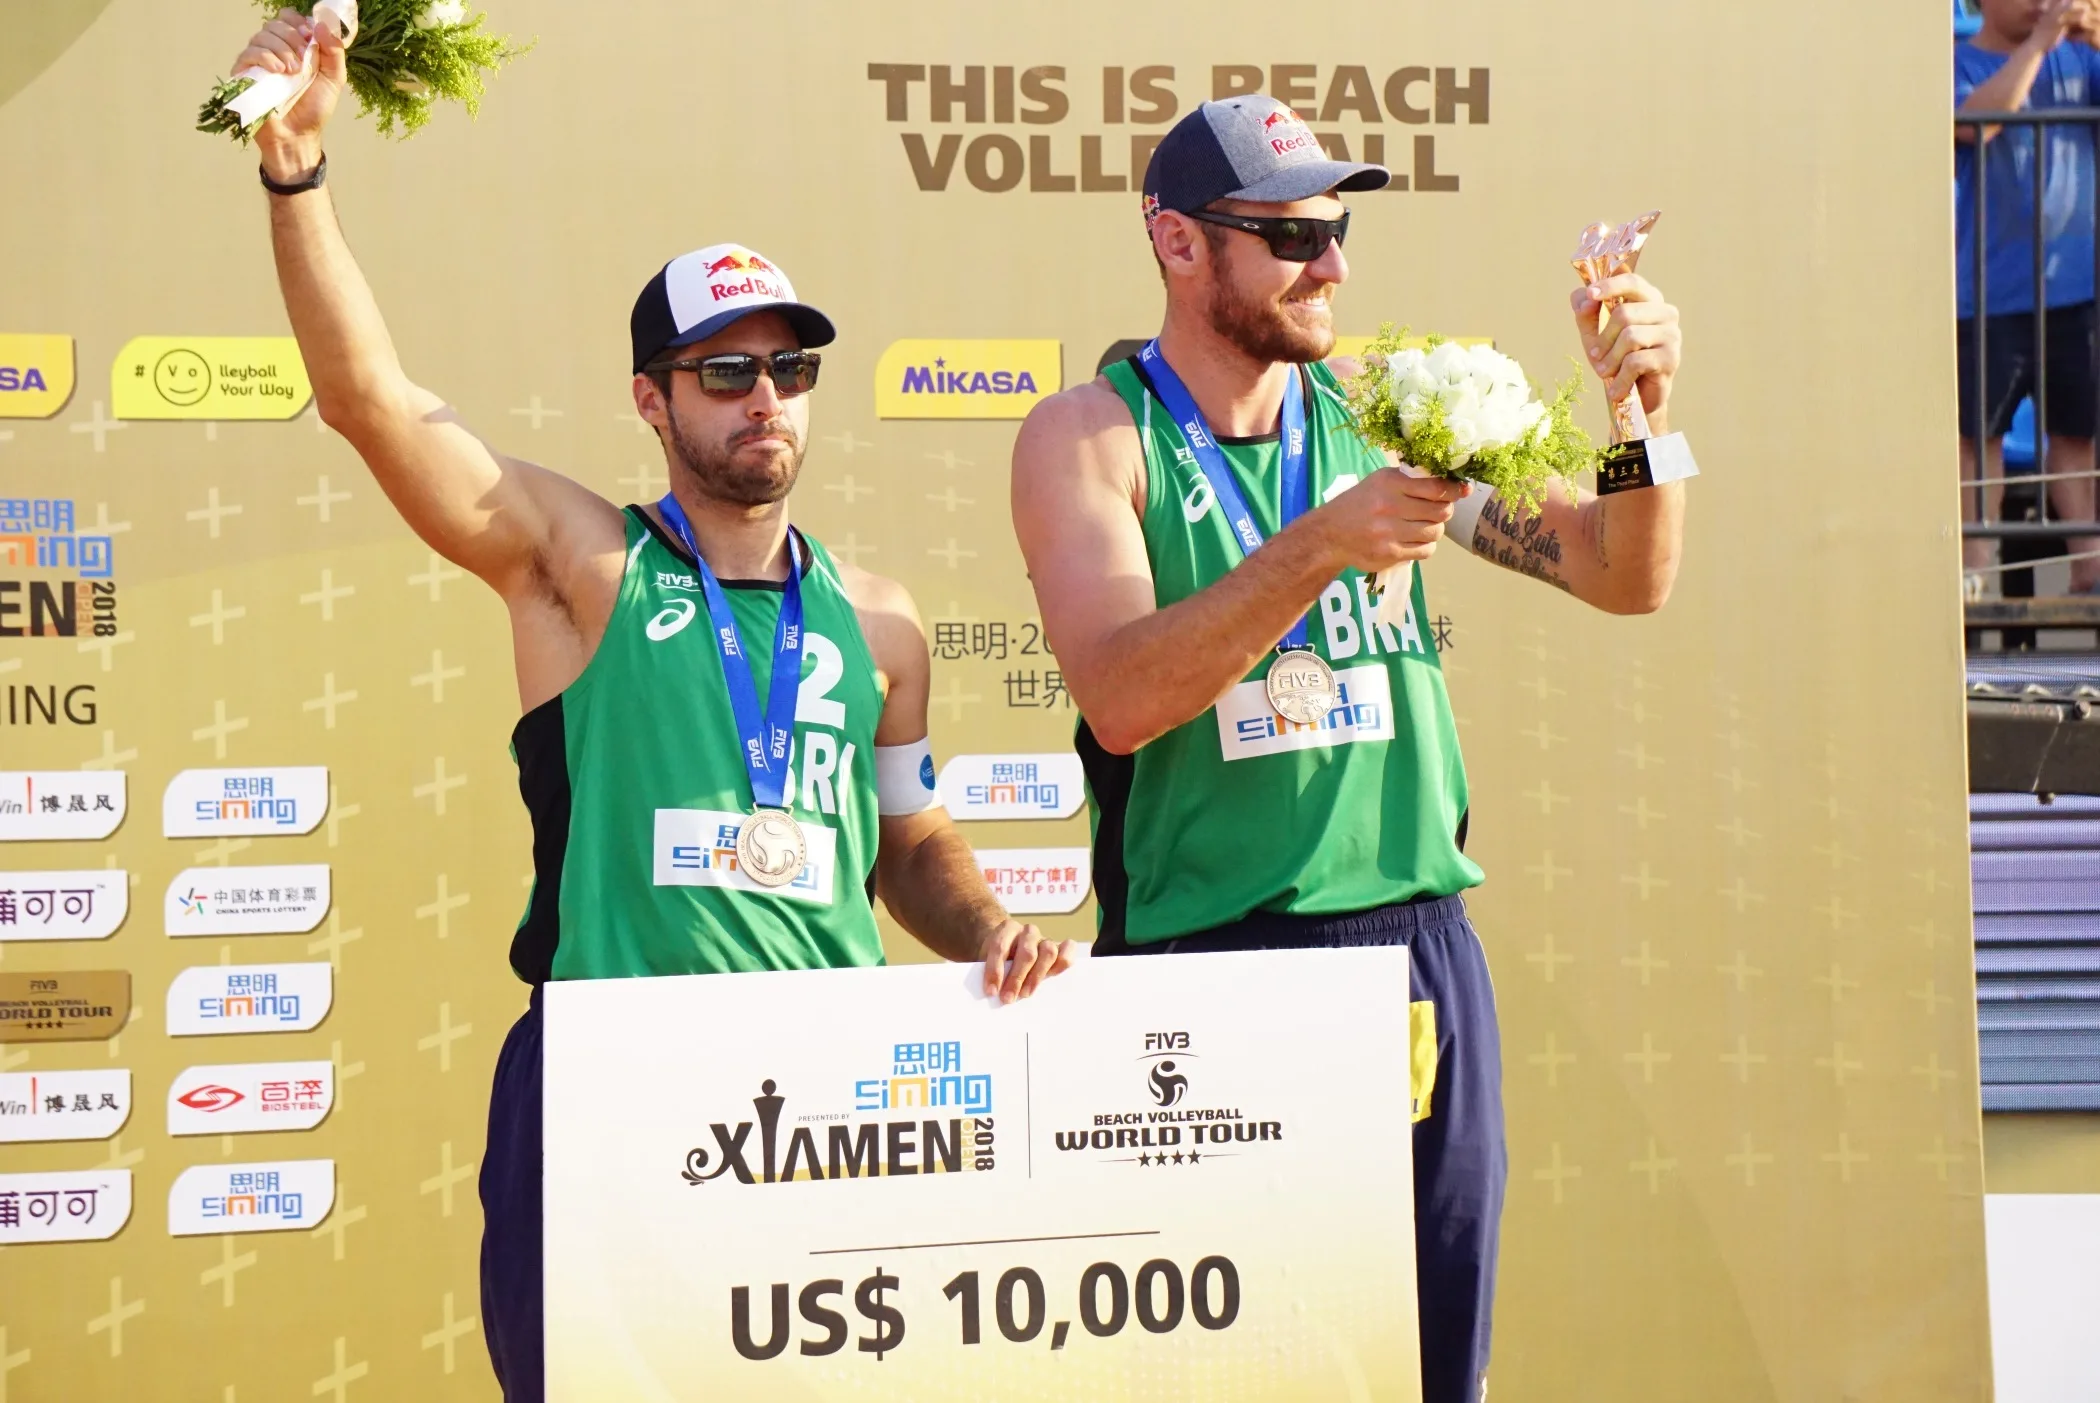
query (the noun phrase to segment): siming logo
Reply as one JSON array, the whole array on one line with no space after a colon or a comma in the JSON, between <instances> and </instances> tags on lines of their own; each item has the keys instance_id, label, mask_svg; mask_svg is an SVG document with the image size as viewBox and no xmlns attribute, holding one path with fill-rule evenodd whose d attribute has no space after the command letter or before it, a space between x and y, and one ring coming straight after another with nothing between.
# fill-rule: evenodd
<instances>
[{"instance_id":1,"label":"siming logo","mask_svg":"<svg viewBox=\"0 0 2100 1403\"><path fill-rule=\"evenodd\" d=\"M671 601L647 622L645 629L646 636L653 642L664 641L674 636L690 624L698 610L693 600L677 599Z\"/></svg>"}]
</instances>

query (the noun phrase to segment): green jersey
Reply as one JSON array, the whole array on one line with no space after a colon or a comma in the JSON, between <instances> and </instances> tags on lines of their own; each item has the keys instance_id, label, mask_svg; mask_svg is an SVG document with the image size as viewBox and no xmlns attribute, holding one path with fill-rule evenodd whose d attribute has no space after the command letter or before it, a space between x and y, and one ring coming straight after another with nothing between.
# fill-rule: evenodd
<instances>
[{"instance_id":1,"label":"green jersey","mask_svg":"<svg viewBox=\"0 0 2100 1403\"><path fill-rule=\"evenodd\" d=\"M512 739L522 791L534 824L535 885L511 948L512 967L525 981L875 965L884 962L870 897L878 831L873 743L883 703L876 667L830 554L810 539L802 587L806 631L787 796L808 841L808 863L787 887L765 888L737 870L736 829L752 808L750 782L704 595L691 557L636 506L626 512L627 555L616 603L596 652L574 684L521 719ZM766 697L783 586L776 582L723 580L760 698Z\"/></svg>"},{"instance_id":2,"label":"green jersey","mask_svg":"<svg viewBox=\"0 0 2100 1403\"><path fill-rule=\"evenodd\" d=\"M1416 570L1407 612L1398 627L1375 623L1369 579L1350 569L1324 590L1311 611L1310 643L1335 671L1340 700L1322 722L1300 726L1277 716L1266 699L1264 659L1211 709L1123 758L1102 751L1082 722L1078 745L1088 773L1102 942L1142 945L1227 924L1257 911L1331 915L1460 891L1483 880L1459 846L1468 795L1454 724ZM1138 426L1145 464L1144 534L1159 609L1196 594L1240 564L1244 554L1185 441L1133 357L1105 371ZM1385 465L1352 431L1338 384L1324 364L1307 367L1308 476L1315 506ZM1265 539L1281 529L1277 436L1218 442Z\"/></svg>"}]
</instances>

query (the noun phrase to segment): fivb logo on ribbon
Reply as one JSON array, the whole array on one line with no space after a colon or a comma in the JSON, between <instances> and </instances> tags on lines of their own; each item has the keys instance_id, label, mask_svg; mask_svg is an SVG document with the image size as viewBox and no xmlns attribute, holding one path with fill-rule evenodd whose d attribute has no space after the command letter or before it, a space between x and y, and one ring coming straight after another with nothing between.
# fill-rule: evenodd
<instances>
[{"instance_id":1,"label":"fivb logo on ribbon","mask_svg":"<svg viewBox=\"0 0 2100 1403\"><path fill-rule=\"evenodd\" d=\"M0 771L0 841L78 840L107 838L122 823L126 809L127 787L125 773L120 771Z\"/></svg>"},{"instance_id":2,"label":"fivb logo on ribbon","mask_svg":"<svg viewBox=\"0 0 2100 1403\"><path fill-rule=\"evenodd\" d=\"M1070 913L1084 902L1091 888L1091 851L1085 847L1059 848L977 850L974 855L987 884L1009 913L1017 915Z\"/></svg>"},{"instance_id":3,"label":"fivb logo on ribbon","mask_svg":"<svg viewBox=\"0 0 2100 1403\"><path fill-rule=\"evenodd\" d=\"M312 831L326 814L329 796L327 769L320 766L182 770L169 784L163 796L163 834L169 837L257 836L302 834Z\"/></svg>"},{"instance_id":4,"label":"fivb logo on ribbon","mask_svg":"<svg viewBox=\"0 0 2100 1403\"><path fill-rule=\"evenodd\" d=\"M332 903L331 870L327 864L187 868L170 883L164 895L164 929L170 937L240 934L303 933L318 927Z\"/></svg>"},{"instance_id":5,"label":"fivb logo on ribbon","mask_svg":"<svg viewBox=\"0 0 2100 1403\"><path fill-rule=\"evenodd\" d=\"M310 1229L328 1218L335 1194L335 1168L331 1159L219 1165L199 1165L183 1171L169 1194L169 1233L176 1236Z\"/></svg>"},{"instance_id":6,"label":"fivb logo on ribbon","mask_svg":"<svg viewBox=\"0 0 2100 1403\"><path fill-rule=\"evenodd\" d=\"M309 1130L321 1123L333 1107L334 1073L332 1061L315 1061L192 1066L176 1077L167 1096L170 1136Z\"/></svg>"},{"instance_id":7,"label":"fivb logo on ribbon","mask_svg":"<svg viewBox=\"0 0 2100 1403\"><path fill-rule=\"evenodd\" d=\"M960 755L951 758L941 769L938 787L943 803L955 820L1062 819L1076 812L1083 800L1084 774L1078 757L1070 752L1008 755Z\"/></svg>"},{"instance_id":8,"label":"fivb logo on ribbon","mask_svg":"<svg viewBox=\"0 0 2100 1403\"><path fill-rule=\"evenodd\" d=\"M107 1139L123 1127L131 1111L131 1073L124 1069L39 1072L0 1074L0 1143Z\"/></svg>"},{"instance_id":9,"label":"fivb logo on ribbon","mask_svg":"<svg viewBox=\"0 0 2100 1403\"><path fill-rule=\"evenodd\" d=\"M169 986L166 1004L166 1031L172 1036L305 1031L319 1025L332 1005L332 966L324 961L275 965L199 966L183 970Z\"/></svg>"},{"instance_id":10,"label":"fivb logo on ribbon","mask_svg":"<svg viewBox=\"0 0 2100 1403\"><path fill-rule=\"evenodd\" d=\"M0 1175L0 1247L26 1243L105 1240L114 1236L127 1222L132 1208L132 1173L127 1170L96 1169L86 1171Z\"/></svg>"},{"instance_id":11,"label":"fivb logo on ribbon","mask_svg":"<svg viewBox=\"0 0 2100 1403\"><path fill-rule=\"evenodd\" d=\"M0 941L73 940L97 940L109 937L123 922L128 914L129 874L122 869L89 869L85 870L0 872Z\"/></svg>"}]
</instances>

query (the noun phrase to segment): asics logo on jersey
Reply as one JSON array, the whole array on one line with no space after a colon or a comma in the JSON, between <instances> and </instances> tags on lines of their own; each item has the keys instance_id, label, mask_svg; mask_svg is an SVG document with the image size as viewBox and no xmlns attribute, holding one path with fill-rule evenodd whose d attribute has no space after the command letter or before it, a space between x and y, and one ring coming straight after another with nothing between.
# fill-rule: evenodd
<instances>
[{"instance_id":1,"label":"asics logo on jersey","mask_svg":"<svg viewBox=\"0 0 2100 1403\"><path fill-rule=\"evenodd\" d=\"M1215 501L1215 495L1208 478L1198 478L1188 496L1183 499L1182 506L1185 521L1193 524L1204 518L1210 511Z\"/></svg>"},{"instance_id":2,"label":"asics logo on jersey","mask_svg":"<svg viewBox=\"0 0 2100 1403\"><path fill-rule=\"evenodd\" d=\"M646 623L645 634L652 642L661 642L677 634L690 624L697 612L697 606L692 600L676 599L671 601Z\"/></svg>"}]
</instances>

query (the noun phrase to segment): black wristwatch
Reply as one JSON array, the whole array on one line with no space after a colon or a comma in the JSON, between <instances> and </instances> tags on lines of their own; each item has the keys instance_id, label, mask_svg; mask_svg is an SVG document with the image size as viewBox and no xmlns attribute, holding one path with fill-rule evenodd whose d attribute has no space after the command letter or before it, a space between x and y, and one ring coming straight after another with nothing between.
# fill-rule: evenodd
<instances>
[{"instance_id":1,"label":"black wristwatch","mask_svg":"<svg viewBox=\"0 0 2100 1403\"><path fill-rule=\"evenodd\" d=\"M293 195L319 188L325 183L327 168L327 159L324 152L314 170L302 179L288 183L282 183L272 179L264 168L259 167L259 176L264 187L272 194L283 196Z\"/></svg>"}]
</instances>

